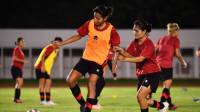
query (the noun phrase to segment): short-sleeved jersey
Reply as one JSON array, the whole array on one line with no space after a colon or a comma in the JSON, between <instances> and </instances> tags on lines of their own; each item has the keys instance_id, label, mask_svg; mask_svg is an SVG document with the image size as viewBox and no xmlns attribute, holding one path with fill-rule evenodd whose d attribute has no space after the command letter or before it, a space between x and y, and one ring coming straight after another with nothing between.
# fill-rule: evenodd
<instances>
[{"instance_id":1,"label":"short-sleeved jersey","mask_svg":"<svg viewBox=\"0 0 200 112\"><path fill-rule=\"evenodd\" d=\"M172 68L173 62L173 56L174 58L175 50L178 48L180 48L180 42L178 37L164 36L162 37L161 37L157 43L158 52L157 53L157 57L158 65L159 63L160 67L165 68Z\"/></svg>"},{"instance_id":2,"label":"short-sleeved jersey","mask_svg":"<svg viewBox=\"0 0 200 112\"><path fill-rule=\"evenodd\" d=\"M22 69L24 64L24 63L14 60L14 57L16 57L22 60L24 60L25 57L23 51L21 49L21 47L20 49L17 45L13 50L12 57L12 64L11 65L16 67L20 69Z\"/></svg>"},{"instance_id":3,"label":"short-sleeved jersey","mask_svg":"<svg viewBox=\"0 0 200 112\"><path fill-rule=\"evenodd\" d=\"M127 52L133 56L133 57L137 57L141 56L145 57L145 60L141 62L137 62L136 65L136 75L139 76L148 74L158 72L160 71L160 68L158 64L157 65L156 57L155 48L153 42L147 37L145 41L140 45L139 45L137 40L134 40L129 46L127 50Z\"/></svg>"},{"instance_id":4,"label":"short-sleeved jersey","mask_svg":"<svg viewBox=\"0 0 200 112\"><path fill-rule=\"evenodd\" d=\"M47 47L44 47L39 56L37 60L36 61L35 65L34 65L36 69L41 69L42 63L41 63L43 55L45 55L45 59L44 63L45 69L48 75L51 75L52 68L54 63L57 56L58 51L54 48L52 44L49 45L45 46Z\"/></svg>"}]
</instances>

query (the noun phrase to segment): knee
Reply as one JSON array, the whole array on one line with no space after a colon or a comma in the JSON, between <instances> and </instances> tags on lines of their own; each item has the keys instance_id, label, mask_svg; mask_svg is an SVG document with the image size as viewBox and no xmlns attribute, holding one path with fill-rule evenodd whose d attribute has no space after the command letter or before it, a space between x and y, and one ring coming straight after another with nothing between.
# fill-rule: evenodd
<instances>
[{"instance_id":1,"label":"knee","mask_svg":"<svg viewBox=\"0 0 200 112\"><path fill-rule=\"evenodd\" d=\"M68 84L72 84L73 82L70 78L66 78L67 85Z\"/></svg>"},{"instance_id":2,"label":"knee","mask_svg":"<svg viewBox=\"0 0 200 112\"><path fill-rule=\"evenodd\" d=\"M137 101L138 103L142 102L142 99L143 101L145 97L140 93L138 94L137 95Z\"/></svg>"},{"instance_id":3,"label":"knee","mask_svg":"<svg viewBox=\"0 0 200 112\"><path fill-rule=\"evenodd\" d=\"M22 81L24 80L20 81L19 82L19 87L22 87L24 82Z\"/></svg>"},{"instance_id":4,"label":"knee","mask_svg":"<svg viewBox=\"0 0 200 112\"><path fill-rule=\"evenodd\" d=\"M67 78L66 81L69 87L74 87L76 84L77 83L73 80L69 78Z\"/></svg>"}]
</instances>

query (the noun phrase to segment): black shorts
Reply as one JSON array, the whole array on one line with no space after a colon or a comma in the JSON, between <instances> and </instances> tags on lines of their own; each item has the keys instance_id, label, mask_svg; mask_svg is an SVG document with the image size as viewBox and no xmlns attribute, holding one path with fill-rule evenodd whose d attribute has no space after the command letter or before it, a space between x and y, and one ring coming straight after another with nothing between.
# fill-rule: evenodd
<instances>
[{"instance_id":1,"label":"black shorts","mask_svg":"<svg viewBox=\"0 0 200 112\"><path fill-rule=\"evenodd\" d=\"M160 79L161 81L165 81L171 79L173 79L173 69L171 68L161 68L161 72Z\"/></svg>"},{"instance_id":2,"label":"black shorts","mask_svg":"<svg viewBox=\"0 0 200 112\"><path fill-rule=\"evenodd\" d=\"M74 70L78 71L79 72L80 72L84 77L86 73L92 74L96 74L100 77L104 76L103 75L103 69L102 65L100 65L95 62L86 60L81 58L78 63L77 63L73 69Z\"/></svg>"},{"instance_id":3,"label":"black shorts","mask_svg":"<svg viewBox=\"0 0 200 112\"><path fill-rule=\"evenodd\" d=\"M154 93L155 93L158 87L159 83L160 76L160 72L155 72L157 73L152 73L140 76L139 75L138 82L138 87L137 89L138 91L141 86L149 87L150 86L151 87L151 91Z\"/></svg>"},{"instance_id":4,"label":"black shorts","mask_svg":"<svg viewBox=\"0 0 200 112\"><path fill-rule=\"evenodd\" d=\"M50 75L48 75L46 71L45 73L41 72L41 70L39 69L35 69L36 74L36 78L39 79L43 78L46 79L50 79Z\"/></svg>"},{"instance_id":5,"label":"black shorts","mask_svg":"<svg viewBox=\"0 0 200 112\"><path fill-rule=\"evenodd\" d=\"M23 74L22 70L14 66L12 66L11 69L12 78L15 80L17 79L15 78L23 78Z\"/></svg>"}]
</instances>

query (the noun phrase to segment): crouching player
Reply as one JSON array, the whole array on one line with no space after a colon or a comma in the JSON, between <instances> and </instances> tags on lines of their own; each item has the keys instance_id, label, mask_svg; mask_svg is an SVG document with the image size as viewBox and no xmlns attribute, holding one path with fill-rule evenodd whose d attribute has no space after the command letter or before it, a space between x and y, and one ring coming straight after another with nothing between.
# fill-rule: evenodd
<instances>
[{"instance_id":1,"label":"crouching player","mask_svg":"<svg viewBox=\"0 0 200 112\"><path fill-rule=\"evenodd\" d=\"M39 81L39 88L40 100L42 105L55 105L55 104L51 99L51 94L50 90L51 88L51 84L52 82L50 77L53 64L55 63L55 60L57 56L59 48L57 45L57 43L62 42L62 38L58 37L55 37L54 41L50 44L45 47L44 47L37 60L35 64L35 66L36 76Z\"/></svg>"}]
</instances>

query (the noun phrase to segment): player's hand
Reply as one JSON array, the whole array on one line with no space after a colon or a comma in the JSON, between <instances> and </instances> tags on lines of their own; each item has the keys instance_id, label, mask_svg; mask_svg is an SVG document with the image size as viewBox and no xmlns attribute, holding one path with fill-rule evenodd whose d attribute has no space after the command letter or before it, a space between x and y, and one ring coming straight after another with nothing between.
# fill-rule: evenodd
<instances>
[{"instance_id":1,"label":"player's hand","mask_svg":"<svg viewBox=\"0 0 200 112\"><path fill-rule=\"evenodd\" d=\"M184 61L184 63L182 63L182 67L185 68L187 68L188 64Z\"/></svg>"},{"instance_id":2,"label":"player's hand","mask_svg":"<svg viewBox=\"0 0 200 112\"><path fill-rule=\"evenodd\" d=\"M24 64L28 64L30 62L28 60L24 60L23 62Z\"/></svg>"},{"instance_id":3,"label":"player's hand","mask_svg":"<svg viewBox=\"0 0 200 112\"><path fill-rule=\"evenodd\" d=\"M124 59L126 58L122 55L118 55L117 60L122 61L126 60Z\"/></svg>"},{"instance_id":4,"label":"player's hand","mask_svg":"<svg viewBox=\"0 0 200 112\"><path fill-rule=\"evenodd\" d=\"M41 67L41 72L44 73L46 72L44 71L46 71L44 66Z\"/></svg>"},{"instance_id":5,"label":"player's hand","mask_svg":"<svg viewBox=\"0 0 200 112\"><path fill-rule=\"evenodd\" d=\"M113 80L117 80L117 74L115 73L113 73Z\"/></svg>"},{"instance_id":6,"label":"player's hand","mask_svg":"<svg viewBox=\"0 0 200 112\"><path fill-rule=\"evenodd\" d=\"M115 46L113 50L116 52L120 52L118 53L123 54L125 50L122 48L118 46L116 46L116 48Z\"/></svg>"}]
</instances>

